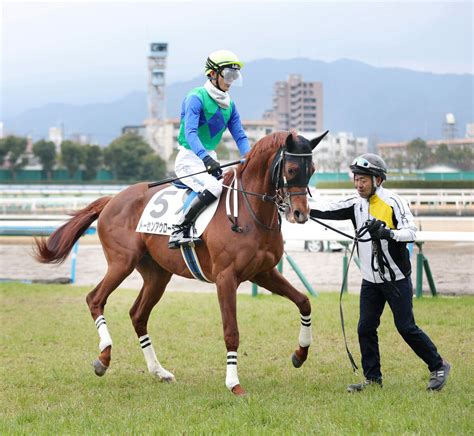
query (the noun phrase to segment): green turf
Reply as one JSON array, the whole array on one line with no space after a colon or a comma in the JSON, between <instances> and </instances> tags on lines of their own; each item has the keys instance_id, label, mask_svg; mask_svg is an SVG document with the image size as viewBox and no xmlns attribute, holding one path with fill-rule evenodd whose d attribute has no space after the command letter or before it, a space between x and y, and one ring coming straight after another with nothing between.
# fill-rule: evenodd
<instances>
[{"instance_id":1,"label":"green turf","mask_svg":"<svg viewBox=\"0 0 474 436\"><path fill-rule=\"evenodd\" d=\"M238 309L241 343L239 351L239 375L241 384L249 392L245 398L234 398L224 386L226 353L216 295L209 294L167 293L152 314L148 330L162 365L176 375L177 384L162 384L149 375L128 315L128 310L137 294L133 290L118 290L109 299L105 314L114 343L111 368L102 379L93 374L91 363L98 353L98 336L85 302L87 289L67 286L0 284L1 336L1 411L0 434L168 433L299 434L473 434L473 297L426 299L414 302L417 322L432 338L441 352L454 366L446 389L434 394L425 391L429 371L396 333L389 308L385 312L380 329L380 339L385 387L356 394L345 393L346 384L362 379L353 376L345 352L340 329L337 294L324 294L312 299L314 344L308 361L299 370L292 367L289 357L298 343L299 317L296 307L282 298L271 296L238 296ZM359 360L356 332L358 301L356 295L345 298L345 311L350 346Z\"/></svg>"}]
</instances>

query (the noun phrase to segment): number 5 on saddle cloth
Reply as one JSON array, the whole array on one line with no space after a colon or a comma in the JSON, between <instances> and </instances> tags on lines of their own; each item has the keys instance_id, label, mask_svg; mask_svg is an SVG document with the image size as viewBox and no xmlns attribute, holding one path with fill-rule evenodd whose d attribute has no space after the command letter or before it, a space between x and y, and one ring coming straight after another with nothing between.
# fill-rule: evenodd
<instances>
[{"instance_id":1,"label":"number 5 on saddle cloth","mask_svg":"<svg viewBox=\"0 0 474 436\"><path fill-rule=\"evenodd\" d=\"M185 185L179 182L174 182L173 185L159 191L155 193L146 206L141 216L136 228L136 232L160 235L171 235L173 230L173 226L177 223L183 211L188 205L198 194L191 190ZM196 253L192 244L189 246L181 246L181 251L184 259L190 271L196 279L209 282L202 271ZM212 203L200 214L191 230L194 238L199 238L205 230L216 212L220 200L218 199ZM228 214L230 214L229 198L227 198L227 206ZM237 208L235 208L234 217L237 215Z\"/></svg>"},{"instance_id":2,"label":"number 5 on saddle cloth","mask_svg":"<svg viewBox=\"0 0 474 436\"><path fill-rule=\"evenodd\" d=\"M173 230L173 226L177 223L182 212L197 194L182 183L172 185L155 193L146 206L141 216L136 229L137 232L161 235L171 235ZM195 238L201 236L216 211L219 202L215 201L205 209L196 221L193 230Z\"/></svg>"}]
</instances>

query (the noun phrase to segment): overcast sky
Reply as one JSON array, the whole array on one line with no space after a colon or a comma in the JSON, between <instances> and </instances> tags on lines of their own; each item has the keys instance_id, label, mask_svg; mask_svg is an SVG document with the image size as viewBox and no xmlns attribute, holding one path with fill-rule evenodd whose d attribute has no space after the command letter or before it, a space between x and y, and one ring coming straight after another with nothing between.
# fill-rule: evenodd
<instances>
[{"instance_id":1,"label":"overcast sky","mask_svg":"<svg viewBox=\"0 0 474 436\"><path fill-rule=\"evenodd\" d=\"M53 82L59 78L78 78L91 75L128 74L142 74L145 68L148 45L150 41L165 41L169 43L168 82L187 79L201 72L203 61L211 51L221 48L233 49L243 60L249 61L265 57L278 58L306 57L328 61L343 58L360 60L376 66L397 66L426 71L460 73L473 72L473 1L429 2L354 2L243 2L97 2L7 2L2 3L2 82L6 84Z\"/></svg>"},{"instance_id":2,"label":"overcast sky","mask_svg":"<svg viewBox=\"0 0 474 436\"><path fill-rule=\"evenodd\" d=\"M286 59L300 57L328 61L346 58L362 61L378 67L392 66L439 73L473 73L473 1L416 2L404 0L396 2L359 1L235 1L204 2L162 1L133 2L129 1L58 1L52 2L0 0L1 22L0 80L1 84L0 119L8 118L28 109L52 102L79 104L114 101L135 90L145 90L147 79L147 58L150 42L169 42L167 83L191 79L202 73L205 60L210 52L223 48L235 51L244 62L264 58Z\"/></svg>"}]
</instances>

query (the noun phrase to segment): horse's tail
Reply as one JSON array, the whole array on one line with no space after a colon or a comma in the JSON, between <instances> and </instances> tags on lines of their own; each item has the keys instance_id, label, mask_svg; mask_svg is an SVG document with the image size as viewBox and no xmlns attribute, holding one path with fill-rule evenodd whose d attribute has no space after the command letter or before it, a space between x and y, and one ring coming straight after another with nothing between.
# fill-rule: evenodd
<instances>
[{"instance_id":1,"label":"horse's tail","mask_svg":"<svg viewBox=\"0 0 474 436\"><path fill-rule=\"evenodd\" d=\"M112 196L100 198L82 209L73 213L72 218L52 233L48 239L42 238L35 238L35 259L42 263L55 263L60 264L65 260L76 242L95 220L97 219L104 208L112 198Z\"/></svg>"}]
</instances>

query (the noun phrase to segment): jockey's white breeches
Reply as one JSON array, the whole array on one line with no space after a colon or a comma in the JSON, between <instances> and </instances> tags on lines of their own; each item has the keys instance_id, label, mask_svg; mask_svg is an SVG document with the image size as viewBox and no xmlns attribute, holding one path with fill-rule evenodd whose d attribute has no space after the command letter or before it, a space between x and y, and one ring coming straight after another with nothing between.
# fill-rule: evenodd
<instances>
[{"instance_id":1,"label":"jockey's white breeches","mask_svg":"<svg viewBox=\"0 0 474 436\"><path fill-rule=\"evenodd\" d=\"M175 172L178 177L181 177L201 171L205 171L205 166L203 162L194 152L183 147L179 147L180 149L177 155L175 163ZM210 191L215 197L219 197L222 191L222 184L214 177L206 172L201 174L184 178L181 181L188 186L195 192L199 193L205 190ZM208 153L213 159L218 160L215 151L208 150Z\"/></svg>"}]
</instances>

